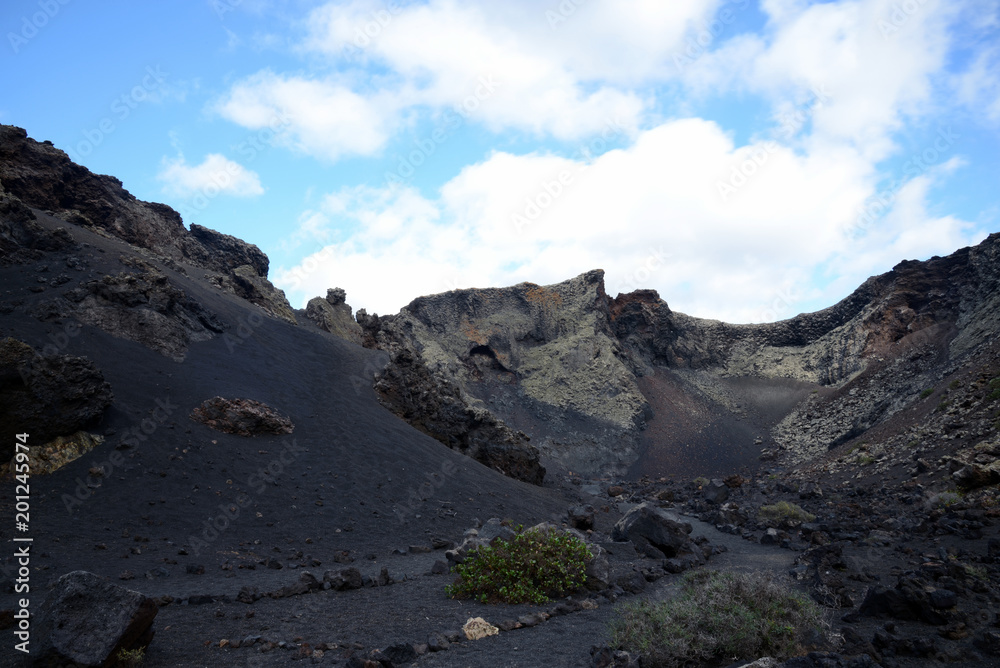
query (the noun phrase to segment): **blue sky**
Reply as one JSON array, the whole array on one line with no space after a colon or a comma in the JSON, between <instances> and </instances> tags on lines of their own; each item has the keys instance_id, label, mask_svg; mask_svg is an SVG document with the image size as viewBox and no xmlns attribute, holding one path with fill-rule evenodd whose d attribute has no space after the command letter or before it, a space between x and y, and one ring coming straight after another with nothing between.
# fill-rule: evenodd
<instances>
[{"instance_id":1,"label":"blue sky","mask_svg":"<svg viewBox=\"0 0 1000 668\"><path fill-rule=\"evenodd\" d=\"M1000 13L997 1L863 0L830 2L719 0L575 0L484 2L193 0L168 3L65 0L7 0L0 9L0 122L23 126L34 139L51 141L92 171L115 175L140 199L168 203L192 221L260 245L271 259L271 277L297 307L332 286L344 287L352 307L393 313L417 296L458 288L557 282L594 268L604 268L609 294L654 287L675 311L735 322L770 321L825 307L899 261L948 254L1000 229Z\"/></svg>"}]
</instances>

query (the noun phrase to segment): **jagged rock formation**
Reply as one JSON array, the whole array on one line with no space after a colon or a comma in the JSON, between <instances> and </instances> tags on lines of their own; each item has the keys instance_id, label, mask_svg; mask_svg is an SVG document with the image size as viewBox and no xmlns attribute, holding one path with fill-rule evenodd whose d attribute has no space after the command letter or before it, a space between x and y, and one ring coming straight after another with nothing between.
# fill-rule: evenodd
<instances>
[{"instance_id":1,"label":"jagged rock formation","mask_svg":"<svg viewBox=\"0 0 1000 668\"><path fill-rule=\"evenodd\" d=\"M326 298L317 297L310 300L307 305L306 316L320 328L334 335L357 344L362 344L362 330L355 319L351 307L346 302L346 292L340 288L332 288L327 291Z\"/></svg>"},{"instance_id":2,"label":"jagged rock formation","mask_svg":"<svg viewBox=\"0 0 1000 668\"><path fill-rule=\"evenodd\" d=\"M42 301L34 310L34 315L42 321L51 321L72 317L85 324L95 326L117 337L135 341L179 362L184 361L190 342L207 340L224 331L225 325L216 316L175 286L162 274L144 263L140 272L123 272L84 283L78 288L69 290L62 296Z\"/></svg>"},{"instance_id":3,"label":"jagged rock formation","mask_svg":"<svg viewBox=\"0 0 1000 668\"><path fill-rule=\"evenodd\" d=\"M40 235L31 222L31 208L46 211L67 222L93 229L149 251L172 267L184 262L209 271L208 277L218 285L259 306L271 314L295 324L294 314L283 294L267 280L268 259L260 249L239 239L196 225L188 232L177 212L165 205L140 201L123 188L121 181L111 176L97 175L71 161L66 153L47 142L37 142L27 137L25 129L0 124L0 221L0 247L7 261L11 260L14 247L30 249L42 243L50 245L57 242Z\"/></svg>"},{"instance_id":4,"label":"jagged rock formation","mask_svg":"<svg viewBox=\"0 0 1000 668\"><path fill-rule=\"evenodd\" d=\"M976 248L963 249L946 258L902 262L890 272L870 279L835 306L780 322L757 325L732 325L673 312L654 290L641 290L612 299L604 293L603 271L593 271L555 286L519 285L503 289L463 290L417 299L395 316L359 316L367 345L395 353L377 388L398 413L417 424L436 403L429 387L419 396L402 391L417 376L433 376L444 393L467 406L489 411L500 423L527 434L546 460L583 474L619 471L670 474L681 458L718 461L720 472L731 471L762 456L794 465L856 437L908 406L933 375L989 342L997 328L1000 272L1000 235L994 234Z\"/></svg>"}]
</instances>

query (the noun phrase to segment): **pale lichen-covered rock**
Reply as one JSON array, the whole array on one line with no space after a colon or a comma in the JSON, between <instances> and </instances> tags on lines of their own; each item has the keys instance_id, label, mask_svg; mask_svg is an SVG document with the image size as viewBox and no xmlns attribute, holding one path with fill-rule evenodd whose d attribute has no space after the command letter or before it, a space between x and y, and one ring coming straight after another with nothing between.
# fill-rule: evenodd
<instances>
[{"instance_id":1,"label":"pale lichen-covered rock","mask_svg":"<svg viewBox=\"0 0 1000 668\"><path fill-rule=\"evenodd\" d=\"M33 445L29 448L28 457L30 475L48 474L83 456L105 441L104 437L84 431L79 431L67 436L60 436L47 443L39 445ZM10 471L15 470L11 464L7 464L3 471Z\"/></svg>"},{"instance_id":2,"label":"pale lichen-covered rock","mask_svg":"<svg viewBox=\"0 0 1000 668\"><path fill-rule=\"evenodd\" d=\"M340 288L333 288L328 290L326 298L317 297L310 300L306 308L306 316L320 328L338 337L358 344L362 343L362 329L353 316L352 309L346 302L346 292Z\"/></svg>"},{"instance_id":3,"label":"pale lichen-covered rock","mask_svg":"<svg viewBox=\"0 0 1000 668\"><path fill-rule=\"evenodd\" d=\"M490 636L499 634L499 629L491 624L481 617L469 618L463 627L463 632L468 640L478 640Z\"/></svg>"}]
</instances>

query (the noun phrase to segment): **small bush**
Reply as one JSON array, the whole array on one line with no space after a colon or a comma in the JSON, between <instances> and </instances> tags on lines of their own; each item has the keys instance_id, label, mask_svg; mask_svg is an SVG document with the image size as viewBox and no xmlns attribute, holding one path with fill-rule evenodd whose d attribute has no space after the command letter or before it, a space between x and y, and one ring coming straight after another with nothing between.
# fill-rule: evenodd
<instances>
[{"instance_id":1,"label":"small bush","mask_svg":"<svg viewBox=\"0 0 1000 668\"><path fill-rule=\"evenodd\" d=\"M701 487L707 486L710 482L710 480L702 476L699 476L692 481L696 486Z\"/></svg>"},{"instance_id":2,"label":"small bush","mask_svg":"<svg viewBox=\"0 0 1000 668\"><path fill-rule=\"evenodd\" d=\"M872 464L877 460L872 455L866 454L858 455L857 462L859 465L866 466Z\"/></svg>"},{"instance_id":3,"label":"small bush","mask_svg":"<svg viewBox=\"0 0 1000 668\"><path fill-rule=\"evenodd\" d=\"M611 622L610 633L615 647L641 653L644 665L656 668L680 668L684 666L755 659L764 656L784 659L799 653L802 638L811 631L825 632L827 626L819 607L810 599L793 591L763 573L742 574L701 571L685 576L681 593L674 599L658 603L645 601L619 607L619 617Z\"/></svg>"},{"instance_id":4,"label":"small bush","mask_svg":"<svg viewBox=\"0 0 1000 668\"><path fill-rule=\"evenodd\" d=\"M774 504L761 506L758 513L758 518L766 522L799 523L806 522L811 522L816 519L815 515L807 512L796 504L786 501L780 501Z\"/></svg>"},{"instance_id":5,"label":"small bush","mask_svg":"<svg viewBox=\"0 0 1000 668\"><path fill-rule=\"evenodd\" d=\"M993 390L987 397L987 400L991 401L995 401L999 399L1000 399L1000 389L995 389L997 390Z\"/></svg>"},{"instance_id":6,"label":"small bush","mask_svg":"<svg viewBox=\"0 0 1000 668\"><path fill-rule=\"evenodd\" d=\"M509 541L498 539L492 545L479 547L471 551L464 562L454 567L453 571L460 577L445 588L451 598L473 598L484 603L545 603L552 597L559 597L582 586L586 580L586 565L593 558L585 544L573 535L561 531L532 529L520 532L520 526L517 535Z\"/></svg>"},{"instance_id":7,"label":"small bush","mask_svg":"<svg viewBox=\"0 0 1000 668\"><path fill-rule=\"evenodd\" d=\"M128 668L138 668L143 665L145 657L144 653L144 649L140 648L131 650L121 649L118 653L117 657L118 665L127 667Z\"/></svg>"},{"instance_id":8,"label":"small bush","mask_svg":"<svg viewBox=\"0 0 1000 668\"><path fill-rule=\"evenodd\" d=\"M950 389L955 390L961 387L961 381L958 379L954 379L949 385Z\"/></svg>"},{"instance_id":9,"label":"small bush","mask_svg":"<svg viewBox=\"0 0 1000 668\"><path fill-rule=\"evenodd\" d=\"M989 384L990 389L992 389L996 390L1000 389L1000 377L996 377L991 380Z\"/></svg>"},{"instance_id":10,"label":"small bush","mask_svg":"<svg viewBox=\"0 0 1000 668\"><path fill-rule=\"evenodd\" d=\"M920 398L923 399L928 397L934 393L934 389L932 388L928 388L924 390L920 393Z\"/></svg>"}]
</instances>

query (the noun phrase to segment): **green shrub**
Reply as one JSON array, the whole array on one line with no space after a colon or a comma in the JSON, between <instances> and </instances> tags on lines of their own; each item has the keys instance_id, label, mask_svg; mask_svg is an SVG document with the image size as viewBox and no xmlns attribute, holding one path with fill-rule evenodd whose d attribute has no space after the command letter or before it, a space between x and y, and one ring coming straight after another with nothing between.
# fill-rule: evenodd
<instances>
[{"instance_id":1,"label":"green shrub","mask_svg":"<svg viewBox=\"0 0 1000 668\"><path fill-rule=\"evenodd\" d=\"M810 522L816 519L815 515L807 512L796 504L786 501L780 501L774 504L761 506L758 513L758 517L765 522L771 521L772 522L795 523Z\"/></svg>"},{"instance_id":2,"label":"green shrub","mask_svg":"<svg viewBox=\"0 0 1000 668\"><path fill-rule=\"evenodd\" d=\"M932 388L927 388L921 392L920 397L922 399L929 397L930 395L934 393L934 389Z\"/></svg>"},{"instance_id":3,"label":"green shrub","mask_svg":"<svg viewBox=\"0 0 1000 668\"><path fill-rule=\"evenodd\" d=\"M491 545L473 549L462 564L456 565L453 570L459 577L453 584L446 587L446 592L453 598L473 598L484 603L545 603L552 597L559 597L575 590L586 583L586 564L593 558L585 544L573 535L562 531L531 529L523 532L518 526L518 533L509 541L498 539Z\"/></svg>"},{"instance_id":4,"label":"green shrub","mask_svg":"<svg viewBox=\"0 0 1000 668\"><path fill-rule=\"evenodd\" d=\"M961 381L958 379L954 379L949 385L950 389L954 390L959 388L960 386L961 388Z\"/></svg>"},{"instance_id":5,"label":"green shrub","mask_svg":"<svg viewBox=\"0 0 1000 668\"><path fill-rule=\"evenodd\" d=\"M710 482L710 480L702 476L699 476L692 481L696 486L701 487L707 486Z\"/></svg>"},{"instance_id":6,"label":"green shrub","mask_svg":"<svg viewBox=\"0 0 1000 668\"><path fill-rule=\"evenodd\" d=\"M1000 389L1000 377L996 377L991 380L989 384L990 389Z\"/></svg>"},{"instance_id":7,"label":"green shrub","mask_svg":"<svg viewBox=\"0 0 1000 668\"><path fill-rule=\"evenodd\" d=\"M701 571L685 576L681 591L675 599L661 602L646 601L624 605L618 609L619 616L611 622L610 631L613 644L618 648L641 653L644 667L669 668L755 659L764 656L784 659L799 653L804 635L815 630L825 633L826 623L817 604L763 573L742 574Z\"/></svg>"},{"instance_id":8,"label":"green shrub","mask_svg":"<svg viewBox=\"0 0 1000 668\"><path fill-rule=\"evenodd\" d=\"M872 464L876 461L875 457L869 454L863 454L858 456L857 460L856 460L858 464L864 466Z\"/></svg>"},{"instance_id":9,"label":"green shrub","mask_svg":"<svg viewBox=\"0 0 1000 668\"><path fill-rule=\"evenodd\" d=\"M1000 399L1000 389L995 389L997 390L993 390L987 397L987 400L991 401L995 401L999 399Z\"/></svg>"},{"instance_id":10,"label":"green shrub","mask_svg":"<svg viewBox=\"0 0 1000 668\"><path fill-rule=\"evenodd\" d=\"M117 657L118 665L127 667L128 668L138 668L143 665L145 657L144 653L144 649L140 648L131 650L121 649L118 653Z\"/></svg>"}]
</instances>

